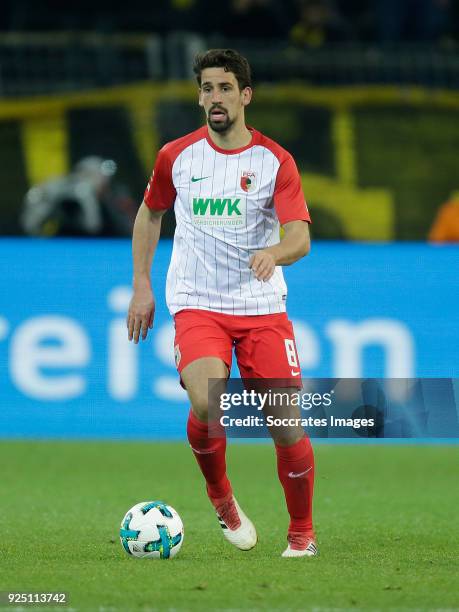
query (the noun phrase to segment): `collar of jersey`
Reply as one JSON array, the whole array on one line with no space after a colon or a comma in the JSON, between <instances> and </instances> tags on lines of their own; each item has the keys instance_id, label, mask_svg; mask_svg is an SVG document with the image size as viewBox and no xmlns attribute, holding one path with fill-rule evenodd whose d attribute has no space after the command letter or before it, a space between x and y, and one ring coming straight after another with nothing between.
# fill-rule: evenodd
<instances>
[{"instance_id":1,"label":"collar of jersey","mask_svg":"<svg viewBox=\"0 0 459 612\"><path fill-rule=\"evenodd\" d=\"M258 138L258 133L255 129L250 126L246 126L252 134L252 139L246 146L235 149L224 149L218 146L214 143L210 137L208 130L206 128L206 139L209 145L215 150L220 153L228 155L238 154L244 151L257 144Z\"/></svg>"}]
</instances>

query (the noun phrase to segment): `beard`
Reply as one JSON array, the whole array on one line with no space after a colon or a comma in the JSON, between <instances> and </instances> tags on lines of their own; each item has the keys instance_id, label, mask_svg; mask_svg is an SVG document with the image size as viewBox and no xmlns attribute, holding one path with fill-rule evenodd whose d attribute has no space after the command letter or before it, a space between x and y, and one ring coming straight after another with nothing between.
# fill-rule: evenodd
<instances>
[{"instance_id":1,"label":"beard","mask_svg":"<svg viewBox=\"0 0 459 612\"><path fill-rule=\"evenodd\" d=\"M234 119L230 119L229 115L225 111L225 119L217 121L213 120L210 112L207 118L207 122L210 128L214 131L218 133L224 133L230 130L234 123Z\"/></svg>"}]
</instances>

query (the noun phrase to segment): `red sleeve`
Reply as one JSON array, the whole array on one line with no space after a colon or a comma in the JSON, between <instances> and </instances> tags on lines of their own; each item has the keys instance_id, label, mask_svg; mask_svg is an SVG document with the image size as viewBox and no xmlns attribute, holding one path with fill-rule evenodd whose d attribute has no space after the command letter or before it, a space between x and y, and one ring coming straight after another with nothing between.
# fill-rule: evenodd
<instances>
[{"instance_id":1,"label":"red sleeve","mask_svg":"<svg viewBox=\"0 0 459 612\"><path fill-rule=\"evenodd\" d=\"M282 161L278 170L274 193L274 206L281 225L291 221L300 220L311 222L309 213L302 190L301 179L296 164L291 155L287 155Z\"/></svg>"},{"instance_id":2,"label":"red sleeve","mask_svg":"<svg viewBox=\"0 0 459 612\"><path fill-rule=\"evenodd\" d=\"M176 195L176 190L173 184L172 177L172 161L164 147L159 152L157 157L152 175L147 185L144 195L144 201L149 208L155 210L164 210L172 207L175 201Z\"/></svg>"}]
</instances>

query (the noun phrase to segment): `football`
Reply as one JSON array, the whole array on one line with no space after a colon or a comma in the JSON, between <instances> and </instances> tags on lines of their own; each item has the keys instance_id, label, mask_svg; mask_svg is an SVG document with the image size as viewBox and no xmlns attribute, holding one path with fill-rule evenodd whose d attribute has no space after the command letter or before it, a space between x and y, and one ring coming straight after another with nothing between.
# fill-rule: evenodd
<instances>
[{"instance_id":1,"label":"football","mask_svg":"<svg viewBox=\"0 0 459 612\"><path fill-rule=\"evenodd\" d=\"M121 523L120 534L120 540L125 552L134 557L157 559L168 559L176 556L182 546L184 535L184 529L182 521L178 513L170 506L160 501L147 501L138 503L126 513Z\"/></svg>"}]
</instances>

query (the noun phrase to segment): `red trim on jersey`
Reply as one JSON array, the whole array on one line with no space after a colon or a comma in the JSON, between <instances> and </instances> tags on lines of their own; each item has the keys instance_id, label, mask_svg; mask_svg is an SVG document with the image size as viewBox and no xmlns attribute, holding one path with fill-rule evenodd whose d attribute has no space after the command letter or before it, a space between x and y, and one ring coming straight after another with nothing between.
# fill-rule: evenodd
<instances>
[{"instance_id":1,"label":"red trim on jersey","mask_svg":"<svg viewBox=\"0 0 459 612\"><path fill-rule=\"evenodd\" d=\"M297 220L311 222L309 213L302 189L301 179L296 165L291 154L283 161L282 161L277 174L274 195L274 205L278 219L281 225Z\"/></svg>"},{"instance_id":2,"label":"red trim on jersey","mask_svg":"<svg viewBox=\"0 0 459 612\"><path fill-rule=\"evenodd\" d=\"M234 149L225 149L218 146L211 138L207 129L206 132L206 139L209 145L215 150L220 153L228 155L238 154L246 150L255 145L259 144L260 139L261 135L259 132L248 126L247 127L252 134L252 138L250 142L245 146Z\"/></svg>"},{"instance_id":3,"label":"red trim on jersey","mask_svg":"<svg viewBox=\"0 0 459 612\"><path fill-rule=\"evenodd\" d=\"M150 179L147 185L144 195L144 201L149 208L153 210L166 210L172 207L176 197L176 191L172 181L172 165L170 159L162 148L158 153L153 171Z\"/></svg>"},{"instance_id":4,"label":"red trim on jersey","mask_svg":"<svg viewBox=\"0 0 459 612\"><path fill-rule=\"evenodd\" d=\"M302 189L301 179L296 165L292 155L277 143L271 139L259 133L260 137L259 144L269 149L276 157L280 164L277 174L274 192L274 205L278 219L281 225L297 220L311 222L309 213Z\"/></svg>"},{"instance_id":5,"label":"red trim on jersey","mask_svg":"<svg viewBox=\"0 0 459 612\"><path fill-rule=\"evenodd\" d=\"M176 198L176 190L172 180L172 167L176 159L184 149L206 137L207 129L205 126L195 131L180 138L170 142L163 146L158 153L152 175L147 185L144 195L144 200L147 206L153 210L165 210L172 207Z\"/></svg>"}]
</instances>

